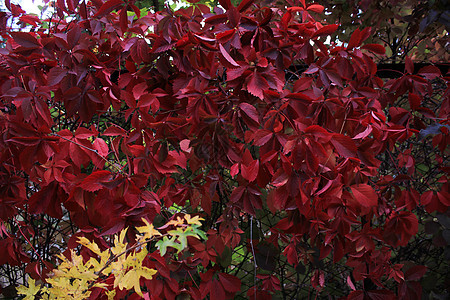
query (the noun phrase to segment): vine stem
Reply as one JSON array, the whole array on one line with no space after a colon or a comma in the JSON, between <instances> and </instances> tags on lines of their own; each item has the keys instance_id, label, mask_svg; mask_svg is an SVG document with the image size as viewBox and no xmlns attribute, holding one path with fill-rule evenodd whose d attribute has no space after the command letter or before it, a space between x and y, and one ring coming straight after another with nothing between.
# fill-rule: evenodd
<instances>
[{"instance_id":1,"label":"vine stem","mask_svg":"<svg viewBox=\"0 0 450 300\"><path fill-rule=\"evenodd\" d=\"M56 133L51 133L51 135L56 136L64 140L72 143L82 148L95 153L96 154L102 159L106 162L110 163L110 167L111 165L117 172L121 174L125 174L125 172L121 169L124 167L120 168L115 165L117 164L112 163L105 157L101 155L98 151L99 150L93 149L78 143L70 139L64 137Z\"/></svg>"},{"instance_id":2,"label":"vine stem","mask_svg":"<svg viewBox=\"0 0 450 300\"><path fill-rule=\"evenodd\" d=\"M252 252L254 264L254 289L255 287L254 299L256 300L256 278L257 266L255 252L253 242L253 217L251 214L250 219L250 241Z\"/></svg>"},{"instance_id":3,"label":"vine stem","mask_svg":"<svg viewBox=\"0 0 450 300\"><path fill-rule=\"evenodd\" d=\"M31 247L33 251L37 256L39 260L43 263L44 267L46 265L45 262L41 256L34 247L30 240L29 240L23 232L20 227L20 225L18 221L14 215L14 220L21 234L29 244ZM44 280L44 276L43 278L42 274L37 274L41 277L40 278Z\"/></svg>"}]
</instances>

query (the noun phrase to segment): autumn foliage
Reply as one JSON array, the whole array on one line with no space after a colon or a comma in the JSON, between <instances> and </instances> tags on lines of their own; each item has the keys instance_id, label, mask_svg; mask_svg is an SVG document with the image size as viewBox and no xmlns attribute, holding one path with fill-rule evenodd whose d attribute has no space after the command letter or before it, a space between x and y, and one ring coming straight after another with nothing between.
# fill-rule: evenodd
<instances>
[{"instance_id":1,"label":"autumn foliage","mask_svg":"<svg viewBox=\"0 0 450 300\"><path fill-rule=\"evenodd\" d=\"M0 273L4 295L18 284L53 284L56 268L75 257L86 263L116 246L114 239L134 246L139 228L151 224L164 233L172 222L187 214L205 219L197 234L166 244L149 239L132 269L157 270L126 287L114 283L114 273L96 273L101 283L88 286L91 299L176 299L229 299L233 298L284 299L329 296L345 299L421 299L422 289L446 293L448 278L449 213L448 162L450 96L447 77L433 64L415 70L413 61L406 56L405 69L396 79L378 78L376 61L385 53L385 45L371 43L371 28L355 29L348 41L330 42L326 38L340 30L338 25L323 22L323 6L302 0L290 3L287 8L266 7L252 0L245 0L236 6L225 0L213 9L194 0L189 8L156 12L138 9L132 1L117 0L57 1L53 16L45 21L25 14L19 6L6 2L9 11L0 14L0 33L4 40L0 53ZM5 26L7 17L19 22L15 29ZM79 244L96 245L98 253ZM20 24L29 25L28 29L16 29Z\"/></svg>"}]
</instances>

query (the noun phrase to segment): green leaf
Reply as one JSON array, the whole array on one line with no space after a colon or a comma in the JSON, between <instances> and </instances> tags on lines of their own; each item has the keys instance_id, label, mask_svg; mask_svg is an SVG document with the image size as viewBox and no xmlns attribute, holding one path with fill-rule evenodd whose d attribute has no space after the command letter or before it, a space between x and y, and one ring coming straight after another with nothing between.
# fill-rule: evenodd
<instances>
[{"instance_id":1,"label":"green leaf","mask_svg":"<svg viewBox=\"0 0 450 300\"><path fill-rule=\"evenodd\" d=\"M167 251L167 247L171 247L177 249L179 253L180 252L184 249L183 248L181 244L176 242L177 238L176 236L171 236L173 237L169 238L167 236L160 240L156 243L156 246L160 252L161 256L164 256Z\"/></svg>"}]
</instances>

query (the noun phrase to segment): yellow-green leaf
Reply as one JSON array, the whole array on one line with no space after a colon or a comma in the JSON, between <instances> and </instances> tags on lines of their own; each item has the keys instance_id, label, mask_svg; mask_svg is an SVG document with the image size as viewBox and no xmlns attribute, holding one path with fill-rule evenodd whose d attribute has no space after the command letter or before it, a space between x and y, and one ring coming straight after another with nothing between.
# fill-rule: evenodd
<instances>
[{"instance_id":1,"label":"yellow-green leaf","mask_svg":"<svg viewBox=\"0 0 450 300\"><path fill-rule=\"evenodd\" d=\"M35 284L35 280L31 278L28 281L28 287L24 286L19 286L17 289L17 293L25 296L24 300L30 300L35 299L35 295L39 293L40 289L40 286L36 286Z\"/></svg>"}]
</instances>

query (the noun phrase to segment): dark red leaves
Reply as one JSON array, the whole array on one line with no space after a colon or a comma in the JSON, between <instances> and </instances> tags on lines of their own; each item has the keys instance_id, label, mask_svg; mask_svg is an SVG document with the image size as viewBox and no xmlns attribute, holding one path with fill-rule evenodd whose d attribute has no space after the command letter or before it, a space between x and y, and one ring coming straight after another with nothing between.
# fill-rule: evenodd
<instances>
[{"instance_id":1,"label":"dark red leaves","mask_svg":"<svg viewBox=\"0 0 450 300\"><path fill-rule=\"evenodd\" d=\"M335 148L338 154L346 158L357 157L356 154L357 148L355 143L350 137L335 133L337 134L332 135L331 142Z\"/></svg>"},{"instance_id":2,"label":"dark red leaves","mask_svg":"<svg viewBox=\"0 0 450 300\"><path fill-rule=\"evenodd\" d=\"M347 50L351 50L356 47L360 46L361 42L361 32L358 27L352 34L348 43Z\"/></svg>"},{"instance_id":3,"label":"dark red leaves","mask_svg":"<svg viewBox=\"0 0 450 300\"><path fill-rule=\"evenodd\" d=\"M398 78L383 78L376 61L386 48L377 44L377 35L372 36L373 43L363 44L371 35L370 29L340 30L337 24L325 24L324 6L301 0L289 7L265 7L261 1L242 0L236 8L231 0L219 0L220 6L211 8L197 0L187 1L196 4L173 12L170 8L144 14L129 0L58 0L53 18L41 23L7 1L6 5L20 22L34 24L30 32L7 29L8 13L0 14L0 29L6 39L0 53L0 262L2 271L17 265L17 278L39 265L22 266L28 260L21 249L27 249L27 255L37 258L25 237L42 253L43 249L74 249L76 235L61 239L60 234L70 235L67 219L76 231L106 247L107 236L129 226L128 243L133 244L133 227L141 225L143 216L157 226L167 219L174 219L186 211L205 219L201 229L207 231L208 240L188 238L186 249L176 255L169 250L164 257L153 251L153 241L149 243L150 253L143 264L159 271L152 280L141 280L146 287L144 298L169 299L188 297L193 299L280 298L280 292L303 299L319 291L334 292L328 285L347 279L339 295L351 299L421 298L420 280L427 268L403 260L420 256L427 263L427 250L445 247L447 235L444 217L450 203L445 162L449 138L447 81L436 66L423 66L415 75L413 61L408 56ZM104 298L105 290L94 288L92 298ZM117 290L117 298L135 297L125 291ZM409 243L420 229L417 242ZM342 45L333 44L337 35ZM334 266L343 271L337 277ZM44 255L52 260L51 252Z\"/></svg>"},{"instance_id":4,"label":"dark red leaves","mask_svg":"<svg viewBox=\"0 0 450 300\"><path fill-rule=\"evenodd\" d=\"M427 267L419 265L409 268L405 273L405 279L409 281L417 281L421 279L425 274L427 271Z\"/></svg>"},{"instance_id":5,"label":"dark red leaves","mask_svg":"<svg viewBox=\"0 0 450 300\"><path fill-rule=\"evenodd\" d=\"M247 103L241 103L239 106L242 111L251 119L256 122L259 123L259 116L257 111L255 107Z\"/></svg>"},{"instance_id":6,"label":"dark red leaves","mask_svg":"<svg viewBox=\"0 0 450 300\"><path fill-rule=\"evenodd\" d=\"M414 65L410 57L408 56L406 56L405 59L405 73L412 74L414 73Z\"/></svg>"},{"instance_id":7,"label":"dark red leaves","mask_svg":"<svg viewBox=\"0 0 450 300\"><path fill-rule=\"evenodd\" d=\"M413 110L415 110L419 108L422 101L421 97L419 95L412 93L410 93L408 97L409 102L410 104L410 108Z\"/></svg>"},{"instance_id":8,"label":"dark red leaves","mask_svg":"<svg viewBox=\"0 0 450 300\"><path fill-rule=\"evenodd\" d=\"M233 28L237 27L240 21L241 17L241 15L237 8L233 7L232 7L227 10L227 14L230 26Z\"/></svg>"},{"instance_id":9,"label":"dark red leaves","mask_svg":"<svg viewBox=\"0 0 450 300\"><path fill-rule=\"evenodd\" d=\"M441 76L441 73L439 68L435 66L433 66L429 65L431 66L426 66L421 68L418 72L417 74L420 75L424 76L426 79L431 80L435 79L437 77Z\"/></svg>"},{"instance_id":10,"label":"dark red leaves","mask_svg":"<svg viewBox=\"0 0 450 300\"><path fill-rule=\"evenodd\" d=\"M322 5L316 4L312 4L306 7L308 8L305 8L309 11L312 11L320 14L321 13L323 12L324 8Z\"/></svg>"},{"instance_id":11,"label":"dark red leaves","mask_svg":"<svg viewBox=\"0 0 450 300\"><path fill-rule=\"evenodd\" d=\"M376 54L380 54L381 55L385 54L386 50L384 46L377 44L366 44L362 46L361 49L365 49L370 51Z\"/></svg>"},{"instance_id":12,"label":"dark red leaves","mask_svg":"<svg viewBox=\"0 0 450 300\"><path fill-rule=\"evenodd\" d=\"M222 285L219 281L213 280L210 284L210 297L213 299L223 300L227 298L226 297L225 291Z\"/></svg>"},{"instance_id":13,"label":"dark red leaves","mask_svg":"<svg viewBox=\"0 0 450 300\"><path fill-rule=\"evenodd\" d=\"M59 67L55 67L51 69L47 75L47 83L49 86L53 86L61 82L62 79L67 75L68 71L68 70Z\"/></svg>"},{"instance_id":14,"label":"dark red leaves","mask_svg":"<svg viewBox=\"0 0 450 300\"><path fill-rule=\"evenodd\" d=\"M383 237L386 242L395 247L400 246L405 246L408 242L412 236L416 234L418 230L418 222L417 218L413 213L406 211L401 211L393 214L388 218L383 233Z\"/></svg>"},{"instance_id":15,"label":"dark red leaves","mask_svg":"<svg viewBox=\"0 0 450 300\"><path fill-rule=\"evenodd\" d=\"M103 187L102 183L106 183L110 181L111 180L113 176L110 171L102 170L100 171L96 171L91 174L83 180L79 186L84 190L92 192L96 191L102 188Z\"/></svg>"},{"instance_id":16,"label":"dark red leaves","mask_svg":"<svg viewBox=\"0 0 450 300\"><path fill-rule=\"evenodd\" d=\"M123 0L109 0L102 4L102 5L99 10L95 13L94 17L102 17L106 15L115 9L120 5L124 3Z\"/></svg>"},{"instance_id":17,"label":"dark red leaves","mask_svg":"<svg viewBox=\"0 0 450 300\"><path fill-rule=\"evenodd\" d=\"M376 207L378 203L378 197L372 187L366 184L357 184L359 185L355 185L351 186L351 190L357 202L361 204L364 207L369 208Z\"/></svg>"},{"instance_id":18,"label":"dark red leaves","mask_svg":"<svg viewBox=\"0 0 450 300\"><path fill-rule=\"evenodd\" d=\"M237 9L240 11L238 12L242 12L244 11L248 8L253 4L254 0L245 0L241 1Z\"/></svg>"},{"instance_id":19,"label":"dark red leaves","mask_svg":"<svg viewBox=\"0 0 450 300\"><path fill-rule=\"evenodd\" d=\"M321 28L313 33L312 37L321 36L329 35L333 33L338 29L339 25L335 24L331 24L333 25L326 25Z\"/></svg>"},{"instance_id":20,"label":"dark red leaves","mask_svg":"<svg viewBox=\"0 0 450 300\"><path fill-rule=\"evenodd\" d=\"M241 290L241 284L240 280L236 277L232 275L223 273L219 273L218 278L225 291L227 291L227 293L235 293Z\"/></svg>"},{"instance_id":21,"label":"dark red leaves","mask_svg":"<svg viewBox=\"0 0 450 300\"><path fill-rule=\"evenodd\" d=\"M252 75L248 76L246 82L247 83L246 88L249 93L261 99L263 99L264 93L263 95L264 90L268 89L269 85L266 79L255 69Z\"/></svg>"},{"instance_id":22,"label":"dark red leaves","mask_svg":"<svg viewBox=\"0 0 450 300\"><path fill-rule=\"evenodd\" d=\"M262 130L259 130L254 134L253 139L255 141L255 145L258 146L262 146L266 144L273 136L273 132L272 132L268 130Z\"/></svg>"},{"instance_id":23,"label":"dark red leaves","mask_svg":"<svg viewBox=\"0 0 450 300\"><path fill-rule=\"evenodd\" d=\"M231 66L236 67L240 67L240 66L230 55L224 48L220 43L219 45L219 49L221 53L226 60Z\"/></svg>"},{"instance_id":24,"label":"dark red leaves","mask_svg":"<svg viewBox=\"0 0 450 300\"><path fill-rule=\"evenodd\" d=\"M27 254L23 250L21 246L18 241L12 237L7 237L7 238L0 240L0 265L8 264L11 266L18 266L29 261Z\"/></svg>"},{"instance_id":25,"label":"dark red leaves","mask_svg":"<svg viewBox=\"0 0 450 300\"><path fill-rule=\"evenodd\" d=\"M248 150L246 150L244 154L243 160L241 164L241 172L242 176L250 182L254 181L257 178L259 169L259 160L253 160L252 156Z\"/></svg>"},{"instance_id":26,"label":"dark red leaves","mask_svg":"<svg viewBox=\"0 0 450 300\"><path fill-rule=\"evenodd\" d=\"M41 47L41 45L37 39L33 34L34 33L26 32L10 32L10 34L16 43L23 47L31 49L33 49Z\"/></svg>"},{"instance_id":27,"label":"dark red leaves","mask_svg":"<svg viewBox=\"0 0 450 300\"><path fill-rule=\"evenodd\" d=\"M62 189L56 181L52 181L49 185L45 186L39 191L33 194L28 201L29 208L29 212L33 214L38 214L45 213L55 218L62 218L63 214L61 205L67 197L66 193Z\"/></svg>"}]
</instances>

